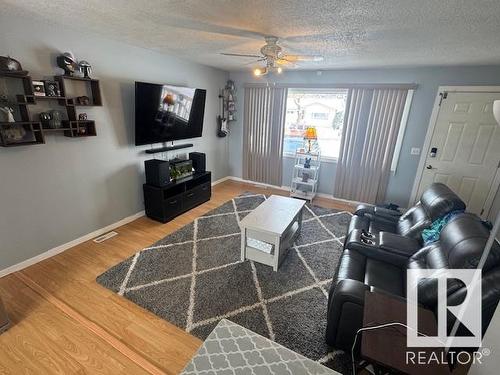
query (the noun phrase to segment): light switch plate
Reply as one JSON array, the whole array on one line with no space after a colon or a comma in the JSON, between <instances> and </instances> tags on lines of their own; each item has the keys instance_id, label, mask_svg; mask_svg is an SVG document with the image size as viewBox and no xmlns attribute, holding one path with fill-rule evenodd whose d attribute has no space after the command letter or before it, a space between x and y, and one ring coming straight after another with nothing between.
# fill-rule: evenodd
<instances>
[{"instance_id":1,"label":"light switch plate","mask_svg":"<svg viewBox=\"0 0 500 375\"><path fill-rule=\"evenodd\" d=\"M411 155L420 155L420 148L414 147L412 148L411 149Z\"/></svg>"}]
</instances>

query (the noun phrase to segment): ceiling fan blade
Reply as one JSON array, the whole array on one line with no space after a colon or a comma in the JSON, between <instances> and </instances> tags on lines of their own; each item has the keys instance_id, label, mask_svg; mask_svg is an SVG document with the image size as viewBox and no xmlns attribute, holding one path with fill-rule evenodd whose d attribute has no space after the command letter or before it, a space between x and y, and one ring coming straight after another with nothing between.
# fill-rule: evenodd
<instances>
[{"instance_id":1,"label":"ceiling fan blade","mask_svg":"<svg viewBox=\"0 0 500 375\"><path fill-rule=\"evenodd\" d=\"M245 54L227 53L221 53L219 54L227 56L244 57L260 58L264 57L261 55Z\"/></svg>"},{"instance_id":2,"label":"ceiling fan blade","mask_svg":"<svg viewBox=\"0 0 500 375\"><path fill-rule=\"evenodd\" d=\"M307 61L315 62L319 62L324 60L324 57L320 55L285 55L280 58L292 62L300 61L309 62Z\"/></svg>"},{"instance_id":3,"label":"ceiling fan blade","mask_svg":"<svg viewBox=\"0 0 500 375\"><path fill-rule=\"evenodd\" d=\"M261 62L261 61L265 61L266 59L267 58L263 58L253 61L243 64L242 65L242 66L246 66Z\"/></svg>"},{"instance_id":4,"label":"ceiling fan blade","mask_svg":"<svg viewBox=\"0 0 500 375\"><path fill-rule=\"evenodd\" d=\"M253 30L218 24L202 21L186 17L182 17L178 15L165 16L162 12L156 12L153 19L159 24L178 28L186 30L212 33L234 37L239 37L256 40L262 40L267 35Z\"/></svg>"},{"instance_id":5,"label":"ceiling fan blade","mask_svg":"<svg viewBox=\"0 0 500 375\"><path fill-rule=\"evenodd\" d=\"M288 68L295 68L299 67L296 63L288 60L284 58L278 58L280 59L276 59L275 62L276 63L279 65L282 65Z\"/></svg>"}]
</instances>

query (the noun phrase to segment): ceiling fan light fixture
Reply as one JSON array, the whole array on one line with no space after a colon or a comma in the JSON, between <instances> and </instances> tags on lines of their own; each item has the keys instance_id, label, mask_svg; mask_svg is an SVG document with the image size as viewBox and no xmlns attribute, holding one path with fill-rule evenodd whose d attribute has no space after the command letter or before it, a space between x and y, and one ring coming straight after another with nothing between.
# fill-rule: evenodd
<instances>
[{"instance_id":1,"label":"ceiling fan light fixture","mask_svg":"<svg viewBox=\"0 0 500 375\"><path fill-rule=\"evenodd\" d=\"M255 76L261 76L267 74L268 72L267 68L255 68L253 72Z\"/></svg>"}]
</instances>

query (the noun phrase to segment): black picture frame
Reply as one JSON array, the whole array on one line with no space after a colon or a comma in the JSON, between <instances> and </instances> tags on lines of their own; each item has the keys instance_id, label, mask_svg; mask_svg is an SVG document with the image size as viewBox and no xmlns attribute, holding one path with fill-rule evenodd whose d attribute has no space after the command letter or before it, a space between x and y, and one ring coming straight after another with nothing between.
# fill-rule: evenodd
<instances>
[{"instance_id":1,"label":"black picture frame","mask_svg":"<svg viewBox=\"0 0 500 375\"><path fill-rule=\"evenodd\" d=\"M43 81L32 81L33 91L35 96L42 96L42 97L46 96L45 90L45 86Z\"/></svg>"},{"instance_id":2,"label":"black picture frame","mask_svg":"<svg viewBox=\"0 0 500 375\"><path fill-rule=\"evenodd\" d=\"M14 123L10 124L3 124L0 128L0 137L4 145L8 145L21 144L35 142L36 138L33 128L30 124L19 124ZM23 130L25 134L20 137L22 138L14 139L12 137L13 132L22 132Z\"/></svg>"}]
</instances>

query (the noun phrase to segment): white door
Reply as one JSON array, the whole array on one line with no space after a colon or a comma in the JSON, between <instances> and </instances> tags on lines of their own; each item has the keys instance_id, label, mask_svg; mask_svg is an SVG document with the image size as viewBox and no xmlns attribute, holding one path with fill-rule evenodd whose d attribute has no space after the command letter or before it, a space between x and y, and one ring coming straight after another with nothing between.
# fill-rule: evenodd
<instances>
[{"instance_id":1,"label":"white door","mask_svg":"<svg viewBox=\"0 0 500 375\"><path fill-rule=\"evenodd\" d=\"M494 100L500 99L500 93L471 93L459 92L445 94L441 103L431 141L418 190L417 199L421 196L422 192L433 182L441 182L449 186L467 204L467 211L482 215L490 209L485 205L500 163L500 128L493 117L492 106Z\"/></svg>"}]
</instances>

